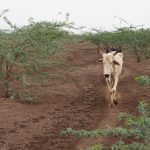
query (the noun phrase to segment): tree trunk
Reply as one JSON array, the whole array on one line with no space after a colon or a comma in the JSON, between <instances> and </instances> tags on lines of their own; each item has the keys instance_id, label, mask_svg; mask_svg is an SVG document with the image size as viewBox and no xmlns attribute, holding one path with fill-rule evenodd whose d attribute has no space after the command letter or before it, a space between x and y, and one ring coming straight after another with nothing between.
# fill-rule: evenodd
<instances>
[{"instance_id":1,"label":"tree trunk","mask_svg":"<svg viewBox=\"0 0 150 150\"><path fill-rule=\"evenodd\" d=\"M139 53L139 49L137 47L135 50L135 54L137 58L137 62L140 62L141 61L141 57Z\"/></svg>"},{"instance_id":2,"label":"tree trunk","mask_svg":"<svg viewBox=\"0 0 150 150\"><path fill-rule=\"evenodd\" d=\"M140 54L139 56L137 53L137 62L140 62L141 60Z\"/></svg>"},{"instance_id":3,"label":"tree trunk","mask_svg":"<svg viewBox=\"0 0 150 150\"><path fill-rule=\"evenodd\" d=\"M9 98L10 94L9 96L9 81L5 80L4 81L4 96L7 98Z\"/></svg>"}]
</instances>

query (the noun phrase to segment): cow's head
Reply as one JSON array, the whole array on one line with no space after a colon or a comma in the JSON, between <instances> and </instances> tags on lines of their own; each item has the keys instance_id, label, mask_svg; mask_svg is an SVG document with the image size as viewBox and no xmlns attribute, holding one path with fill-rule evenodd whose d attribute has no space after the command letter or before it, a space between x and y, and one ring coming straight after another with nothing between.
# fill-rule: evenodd
<instances>
[{"instance_id":1,"label":"cow's head","mask_svg":"<svg viewBox=\"0 0 150 150\"><path fill-rule=\"evenodd\" d=\"M108 54L104 53L100 53L102 54L102 58L98 60L98 62L102 62L103 64L103 70L104 76L105 78L109 78L113 72L114 65L120 65L119 62L117 62L114 58L114 57L117 53L117 50L116 52L106 53Z\"/></svg>"},{"instance_id":2,"label":"cow's head","mask_svg":"<svg viewBox=\"0 0 150 150\"><path fill-rule=\"evenodd\" d=\"M116 44L110 45L106 44L108 45L99 44L101 45L98 45L97 50L100 51L100 48L102 50L106 53L110 53L111 52L116 51L120 53L121 53L122 49L121 51L122 48L121 45L117 44L116 46Z\"/></svg>"}]
</instances>

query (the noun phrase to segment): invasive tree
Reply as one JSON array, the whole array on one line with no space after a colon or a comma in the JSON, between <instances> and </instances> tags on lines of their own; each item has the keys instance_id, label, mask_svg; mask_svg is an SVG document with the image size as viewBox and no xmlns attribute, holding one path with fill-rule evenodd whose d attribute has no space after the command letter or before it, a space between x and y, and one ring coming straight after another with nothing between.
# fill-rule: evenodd
<instances>
[{"instance_id":1,"label":"invasive tree","mask_svg":"<svg viewBox=\"0 0 150 150\"><path fill-rule=\"evenodd\" d=\"M140 62L142 58L150 58L150 36L150 30L148 29L144 29L143 26L135 26L128 24L124 27L115 27L115 30L113 31L103 31L95 29L92 30L95 32L90 32L82 34L81 36L83 40L89 41L96 45L98 48L99 49L103 45L104 50L105 48L106 47L116 45L118 45L122 47L124 52L134 53L136 55L138 63L139 62Z\"/></svg>"},{"instance_id":2,"label":"invasive tree","mask_svg":"<svg viewBox=\"0 0 150 150\"><path fill-rule=\"evenodd\" d=\"M6 97L10 97L13 89L14 88L10 86L11 81L16 80L21 81L19 82L23 84L23 86L27 86L29 85L29 81L33 79L35 75L36 72L40 73L40 68L49 64L46 60L49 55L53 55L57 53L59 49L61 39L62 40L69 39L69 32L63 29L66 28L70 28L71 24L68 23L68 19L62 22L55 21L53 22L35 22L30 17L30 24L26 26L20 27L15 26L17 25L12 24L10 20L6 17L5 13L9 11L8 10L4 10L0 15L1 18L8 24L10 28L7 30L0 30L0 83L2 84L4 91L4 96Z\"/></svg>"}]
</instances>

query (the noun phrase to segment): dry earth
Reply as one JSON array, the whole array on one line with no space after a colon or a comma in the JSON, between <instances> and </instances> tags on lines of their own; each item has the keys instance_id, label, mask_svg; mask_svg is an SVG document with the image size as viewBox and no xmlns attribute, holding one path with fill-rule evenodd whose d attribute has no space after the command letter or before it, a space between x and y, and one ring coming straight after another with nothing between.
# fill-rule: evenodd
<instances>
[{"instance_id":1,"label":"dry earth","mask_svg":"<svg viewBox=\"0 0 150 150\"><path fill-rule=\"evenodd\" d=\"M91 45L87 43L83 43L77 45L70 51L63 55L62 59L71 65L73 69L70 70L63 73L64 77L56 78L49 80L45 80L41 87L32 86L32 89L40 93L40 97L38 99L38 103L32 104L27 104L4 98L0 98L0 150L75 150L86 149L87 147L100 142L105 143L113 143L116 139L112 137L95 139L78 139L72 136L62 137L59 136L60 131L64 130L69 127L80 129L93 130L97 128L103 128L109 126L117 126L118 123L116 119L116 114L123 111L136 114L136 107L140 99L150 100L150 86L141 87L135 83L134 76L139 75L150 75L150 60L145 60L137 64L135 57L126 55L124 57L124 62L123 71L119 81L118 90L121 96L119 101L119 105L112 108L110 108L106 85L102 73L102 66L96 63L96 61L99 57L95 49L93 49ZM50 70L46 70L47 72L59 75L61 75L62 65L56 65Z\"/></svg>"}]
</instances>

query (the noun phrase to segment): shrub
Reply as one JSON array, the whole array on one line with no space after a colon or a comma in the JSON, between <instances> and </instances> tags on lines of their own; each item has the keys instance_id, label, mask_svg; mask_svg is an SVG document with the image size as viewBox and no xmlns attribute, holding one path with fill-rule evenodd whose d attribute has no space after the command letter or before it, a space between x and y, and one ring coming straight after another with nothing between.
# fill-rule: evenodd
<instances>
[{"instance_id":1,"label":"shrub","mask_svg":"<svg viewBox=\"0 0 150 150\"><path fill-rule=\"evenodd\" d=\"M150 84L150 78L148 76L142 75L143 76L139 76L135 77L135 79L138 84L143 86L146 85Z\"/></svg>"}]
</instances>

